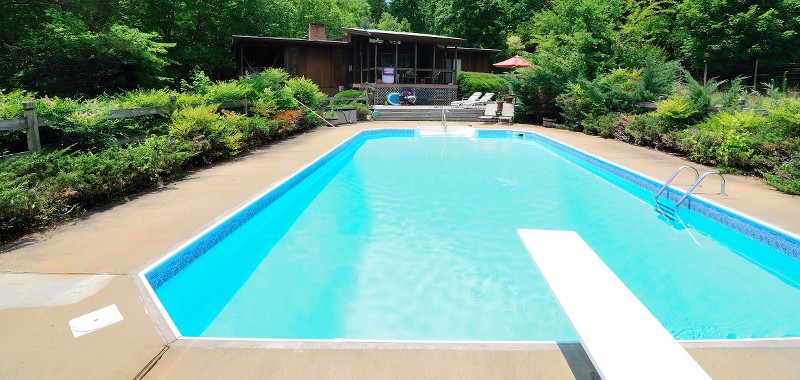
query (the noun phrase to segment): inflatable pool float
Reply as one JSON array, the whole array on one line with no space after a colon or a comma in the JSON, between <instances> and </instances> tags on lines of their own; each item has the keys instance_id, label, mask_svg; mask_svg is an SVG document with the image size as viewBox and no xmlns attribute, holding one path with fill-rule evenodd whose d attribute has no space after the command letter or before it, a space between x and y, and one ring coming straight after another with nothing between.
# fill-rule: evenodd
<instances>
[{"instance_id":1,"label":"inflatable pool float","mask_svg":"<svg viewBox=\"0 0 800 380\"><path fill-rule=\"evenodd\" d=\"M395 92L387 94L387 103L390 105L400 105L400 101L399 98L400 94Z\"/></svg>"},{"instance_id":2,"label":"inflatable pool float","mask_svg":"<svg viewBox=\"0 0 800 380\"><path fill-rule=\"evenodd\" d=\"M399 93L398 99L400 104L404 105L408 105L415 104L416 100L416 98L414 90L410 88L403 88Z\"/></svg>"}]
</instances>

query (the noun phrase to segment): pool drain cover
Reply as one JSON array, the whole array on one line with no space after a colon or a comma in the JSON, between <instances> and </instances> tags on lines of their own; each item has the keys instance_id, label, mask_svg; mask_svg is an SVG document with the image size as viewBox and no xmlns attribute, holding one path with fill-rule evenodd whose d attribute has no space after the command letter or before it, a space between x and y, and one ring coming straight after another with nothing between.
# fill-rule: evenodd
<instances>
[{"instance_id":1,"label":"pool drain cover","mask_svg":"<svg viewBox=\"0 0 800 380\"><path fill-rule=\"evenodd\" d=\"M78 337L98 330L102 328L123 320L123 318L116 305L113 304L109 306L73 319L69 321L69 324L74 337Z\"/></svg>"}]
</instances>

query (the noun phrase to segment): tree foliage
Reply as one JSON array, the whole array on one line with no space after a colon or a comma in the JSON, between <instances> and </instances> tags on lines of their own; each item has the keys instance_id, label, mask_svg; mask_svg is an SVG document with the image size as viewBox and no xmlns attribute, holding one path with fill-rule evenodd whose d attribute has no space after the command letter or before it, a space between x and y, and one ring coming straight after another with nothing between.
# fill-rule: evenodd
<instances>
[{"instance_id":1,"label":"tree foliage","mask_svg":"<svg viewBox=\"0 0 800 380\"><path fill-rule=\"evenodd\" d=\"M686 0L677 5L677 21L676 39L681 54L692 67L701 68L706 64L718 70L732 70L739 66L751 65L755 60L768 67L798 59L800 54L800 3L796 0L769 0L763 1L747 0L731 1L709 0Z\"/></svg>"}]
</instances>

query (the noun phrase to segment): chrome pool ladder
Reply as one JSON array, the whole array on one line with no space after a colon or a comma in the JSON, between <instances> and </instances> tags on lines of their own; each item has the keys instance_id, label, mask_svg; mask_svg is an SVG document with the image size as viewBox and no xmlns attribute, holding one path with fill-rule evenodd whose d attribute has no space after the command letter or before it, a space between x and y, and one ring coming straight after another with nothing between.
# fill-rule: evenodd
<instances>
[{"instance_id":1,"label":"chrome pool ladder","mask_svg":"<svg viewBox=\"0 0 800 380\"><path fill-rule=\"evenodd\" d=\"M654 195L654 209L665 217L671 220L675 220L677 216L677 212L678 208L708 175L715 175L720 177L721 183L720 195L725 195L726 180L720 173L713 171L707 172L702 175L700 175L697 169L692 166L685 165L679 167L665 183L658 192ZM659 197L664 193L675 178L683 169L692 169L695 173L695 180L693 184L673 206L669 206L668 204L659 201ZM668 196L664 197L668 200Z\"/></svg>"}]
</instances>

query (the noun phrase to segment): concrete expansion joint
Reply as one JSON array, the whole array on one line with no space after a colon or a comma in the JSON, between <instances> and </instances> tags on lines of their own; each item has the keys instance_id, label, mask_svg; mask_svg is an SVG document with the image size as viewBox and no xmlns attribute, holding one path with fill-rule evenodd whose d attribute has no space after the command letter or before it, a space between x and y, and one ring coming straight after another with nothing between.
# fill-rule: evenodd
<instances>
[{"instance_id":1,"label":"concrete expansion joint","mask_svg":"<svg viewBox=\"0 0 800 380\"><path fill-rule=\"evenodd\" d=\"M30 271L22 271L4 270L0 270L0 274L25 274L48 275L94 275L115 276L119 276L128 275L128 273L108 272L68 272Z\"/></svg>"},{"instance_id":2,"label":"concrete expansion joint","mask_svg":"<svg viewBox=\"0 0 800 380\"><path fill-rule=\"evenodd\" d=\"M138 380L142 379L153 369L158 362L168 350L170 346L165 345L158 354L151 359L144 367L133 379Z\"/></svg>"}]
</instances>

